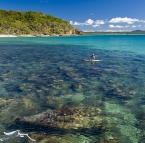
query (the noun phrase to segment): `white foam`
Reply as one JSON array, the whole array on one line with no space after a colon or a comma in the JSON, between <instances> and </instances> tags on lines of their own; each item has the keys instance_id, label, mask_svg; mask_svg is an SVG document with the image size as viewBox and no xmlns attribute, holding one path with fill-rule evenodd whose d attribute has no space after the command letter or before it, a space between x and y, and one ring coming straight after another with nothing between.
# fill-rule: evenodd
<instances>
[{"instance_id":1,"label":"white foam","mask_svg":"<svg viewBox=\"0 0 145 143\"><path fill-rule=\"evenodd\" d=\"M18 131L14 131L10 132L7 133L5 131L4 134L10 136L8 135L12 135L16 133Z\"/></svg>"},{"instance_id":2,"label":"white foam","mask_svg":"<svg viewBox=\"0 0 145 143\"><path fill-rule=\"evenodd\" d=\"M8 136L17 137L23 137L27 136L31 141L37 141L35 140L31 138L30 138L28 134L23 134L19 132L21 131L17 130L16 131L8 132L4 132L4 135ZM7 137L3 137L5 138L0 139L0 141L3 141L9 138Z\"/></svg>"}]
</instances>

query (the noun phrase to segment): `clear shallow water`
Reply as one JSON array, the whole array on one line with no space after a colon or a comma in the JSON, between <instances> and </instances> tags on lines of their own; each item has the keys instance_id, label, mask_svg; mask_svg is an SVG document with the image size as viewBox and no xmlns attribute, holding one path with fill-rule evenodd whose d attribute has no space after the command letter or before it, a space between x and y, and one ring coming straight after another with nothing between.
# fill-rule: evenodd
<instances>
[{"instance_id":1,"label":"clear shallow water","mask_svg":"<svg viewBox=\"0 0 145 143\"><path fill-rule=\"evenodd\" d=\"M35 142L26 135L22 136L21 134L28 134L32 139L39 140L48 142L48 137L50 142L73 142L90 143L109 142L109 141L122 143L126 142L131 143L143 143L145 136L145 113L144 115L145 107L145 51L144 47L145 43L145 35L112 35L98 36L84 36L62 37L51 37L15 38L0 38L0 113L0 138L2 142ZM67 130L66 132L36 128L29 127L25 127L21 125L16 125L15 118L33 115L48 109L57 110L66 107L72 107L91 106L99 108L101 111L101 115L99 115L102 119L100 125L96 128L91 127L83 130ZM86 62L82 62L82 59L88 59L93 52L96 56L96 58L103 61L95 63Z\"/></svg>"}]
</instances>

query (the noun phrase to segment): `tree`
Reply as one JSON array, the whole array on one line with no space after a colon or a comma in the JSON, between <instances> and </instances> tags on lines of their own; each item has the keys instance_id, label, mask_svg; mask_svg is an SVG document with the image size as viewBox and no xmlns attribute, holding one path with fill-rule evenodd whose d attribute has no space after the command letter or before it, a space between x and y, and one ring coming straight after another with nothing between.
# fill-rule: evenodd
<instances>
[{"instance_id":1,"label":"tree","mask_svg":"<svg viewBox=\"0 0 145 143\"><path fill-rule=\"evenodd\" d=\"M30 11L26 12L20 11L11 11L13 10L8 11L2 10L0 8L0 34L19 34L17 35L26 34L48 34L46 35L55 34L67 34L71 31L75 31L74 32L73 34L77 33L75 32L79 33L69 22L65 21L60 18L57 18L49 14L46 15L46 14L39 12Z\"/></svg>"}]
</instances>

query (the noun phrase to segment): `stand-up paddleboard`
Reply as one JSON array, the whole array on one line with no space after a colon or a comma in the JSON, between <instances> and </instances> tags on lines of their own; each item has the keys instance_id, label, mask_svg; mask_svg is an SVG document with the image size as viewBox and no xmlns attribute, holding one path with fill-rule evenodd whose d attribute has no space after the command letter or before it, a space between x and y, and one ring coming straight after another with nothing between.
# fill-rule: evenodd
<instances>
[{"instance_id":1,"label":"stand-up paddleboard","mask_svg":"<svg viewBox=\"0 0 145 143\"><path fill-rule=\"evenodd\" d=\"M91 61L93 60L82 59L82 61L87 62L98 62L103 60L95 60Z\"/></svg>"}]
</instances>

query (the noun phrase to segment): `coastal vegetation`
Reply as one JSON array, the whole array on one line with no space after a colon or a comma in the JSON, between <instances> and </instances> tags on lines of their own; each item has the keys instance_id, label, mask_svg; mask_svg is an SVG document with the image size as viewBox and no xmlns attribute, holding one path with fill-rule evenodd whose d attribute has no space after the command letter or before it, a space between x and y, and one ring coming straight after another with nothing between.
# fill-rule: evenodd
<instances>
[{"instance_id":1,"label":"coastal vegetation","mask_svg":"<svg viewBox=\"0 0 145 143\"><path fill-rule=\"evenodd\" d=\"M67 21L60 19L62 18L57 18L49 14L45 14L41 12L27 11L29 12L18 11L8 10L4 10L0 9L0 34L13 35L33 35L37 36L42 35L80 35L81 33L81 31L80 30L75 28Z\"/></svg>"}]
</instances>

